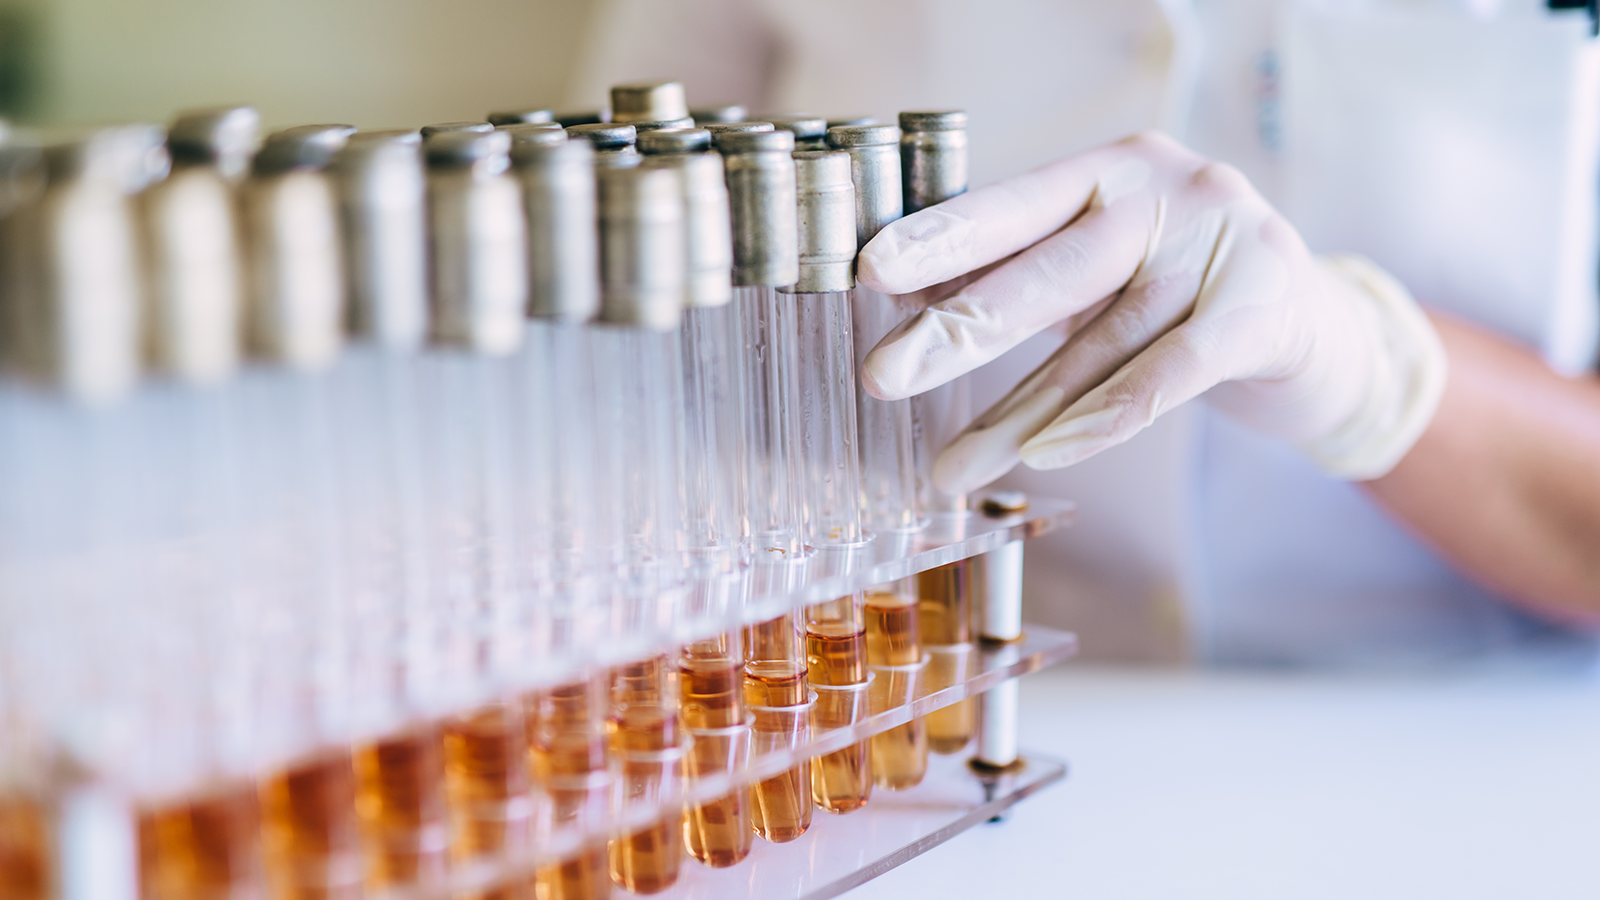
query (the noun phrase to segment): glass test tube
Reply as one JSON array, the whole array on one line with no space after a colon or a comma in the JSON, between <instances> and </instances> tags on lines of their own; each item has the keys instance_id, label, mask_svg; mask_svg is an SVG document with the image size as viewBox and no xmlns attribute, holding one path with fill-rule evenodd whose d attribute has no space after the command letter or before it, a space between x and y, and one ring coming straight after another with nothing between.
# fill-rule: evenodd
<instances>
[{"instance_id":1,"label":"glass test tube","mask_svg":"<svg viewBox=\"0 0 1600 900\"><path fill-rule=\"evenodd\" d=\"M662 809L680 789L682 754L672 661L663 655L619 667L613 674L610 727L611 750L618 764L620 814L627 816L635 809ZM681 812L664 811L660 820L612 840L608 847L611 879L634 894L656 894L676 884L684 851L684 817Z\"/></svg>"},{"instance_id":2,"label":"glass test tube","mask_svg":"<svg viewBox=\"0 0 1600 900\"><path fill-rule=\"evenodd\" d=\"M534 693L527 701L529 759L535 781L542 792L541 837L566 831L594 829L607 816L611 781L607 763L607 731L610 679L602 674ZM612 884L608 873L606 848L589 843L565 861L543 865L534 874L535 893L542 900L585 900L610 896Z\"/></svg>"},{"instance_id":3,"label":"glass test tube","mask_svg":"<svg viewBox=\"0 0 1600 900\"><path fill-rule=\"evenodd\" d=\"M685 761L686 779L728 775L744 767L750 737L743 700L744 649L738 633L728 633L686 645L681 651L678 659L679 713L692 739ZM740 863L750 852L753 834L745 789L737 789L724 797L690 806L685 817L684 837L690 856L716 869Z\"/></svg>"},{"instance_id":4,"label":"glass test tube","mask_svg":"<svg viewBox=\"0 0 1600 900\"><path fill-rule=\"evenodd\" d=\"M873 704L875 708L890 708L910 702L915 697L916 683L923 666L917 604L905 591L887 587L868 593L864 607L866 625L867 661L874 671ZM874 783L888 790L903 790L918 785L926 774L928 749L926 721L920 718L870 738Z\"/></svg>"},{"instance_id":5,"label":"glass test tube","mask_svg":"<svg viewBox=\"0 0 1600 900\"><path fill-rule=\"evenodd\" d=\"M900 113L902 169L906 212L914 212L943 202L967 190L967 114L959 111ZM971 565L966 560L919 575L916 581L922 636L931 654L927 677L934 688L966 680L975 657L970 638ZM937 513L963 514L967 506L965 496L943 494L932 484L931 469L937 456L971 420L970 380L964 376L911 400L923 442L917 449L917 466L924 508ZM965 699L927 716L930 748L941 753L957 753L970 742L976 727L976 698Z\"/></svg>"},{"instance_id":6,"label":"glass test tube","mask_svg":"<svg viewBox=\"0 0 1600 900\"><path fill-rule=\"evenodd\" d=\"M752 752L757 754L792 748L806 736L809 712L809 690L807 684L807 662L803 634L797 615L789 614L747 628L744 700L752 712ZM797 839L810 825L813 806L809 781L809 766L803 764L750 786L750 802L755 832L775 844Z\"/></svg>"},{"instance_id":7,"label":"glass test tube","mask_svg":"<svg viewBox=\"0 0 1600 900\"><path fill-rule=\"evenodd\" d=\"M859 592L808 608L806 618L808 677L817 698L812 722L819 732L852 725L868 712L868 680L863 595ZM848 813L863 806L870 797L872 782L868 742L864 741L848 748L813 759L811 767L812 794L816 805L832 813Z\"/></svg>"}]
</instances>

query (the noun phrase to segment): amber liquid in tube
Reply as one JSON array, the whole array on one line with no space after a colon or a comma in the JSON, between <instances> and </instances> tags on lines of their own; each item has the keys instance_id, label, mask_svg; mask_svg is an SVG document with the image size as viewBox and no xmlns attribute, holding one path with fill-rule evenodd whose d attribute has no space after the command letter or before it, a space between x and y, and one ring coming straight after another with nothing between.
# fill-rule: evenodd
<instances>
[{"instance_id":1,"label":"amber liquid in tube","mask_svg":"<svg viewBox=\"0 0 1600 900\"><path fill-rule=\"evenodd\" d=\"M917 577L919 627L923 644L941 646L970 645L971 637L970 560L963 560L920 573ZM929 750L946 755L960 752L971 741L976 729L976 698L967 698L926 715ZM970 657L964 654L937 655L930 666L929 677L940 683L966 678L968 674L959 666Z\"/></svg>"},{"instance_id":2,"label":"amber liquid in tube","mask_svg":"<svg viewBox=\"0 0 1600 900\"><path fill-rule=\"evenodd\" d=\"M719 730L744 725L743 688L743 658L738 641L724 638L725 652L715 656L700 644L687 648L679 663L680 714L684 727L696 730ZM754 838L745 789L738 789L719 799L689 807L685 817L684 840L691 857L713 868L731 867L744 859L750 852ZM689 750L687 776L692 777L727 773L734 761L733 744L737 737L724 735L695 735Z\"/></svg>"},{"instance_id":3,"label":"amber liquid in tube","mask_svg":"<svg viewBox=\"0 0 1600 900\"><path fill-rule=\"evenodd\" d=\"M47 900L53 893L50 874L52 853L48 827L43 808L30 797L0 795L0 895L10 900Z\"/></svg>"},{"instance_id":4,"label":"amber liquid in tube","mask_svg":"<svg viewBox=\"0 0 1600 900\"><path fill-rule=\"evenodd\" d=\"M573 682L531 699L528 713L530 757L534 774L542 784L550 806L551 823L556 827L581 827L594 824L595 817L604 814L609 788L604 710L604 689L610 685ZM605 848L591 845L565 861L540 867L534 874L535 893L539 900L601 900L612 895Z\"/></svg>"},{"instance_id":5,"label":"amber liquid in tube","mask_svg":"<svg viewBox=\"0 0 1600 900\"><path fill-rule=\"evenodd\" d=\"M676 710L658 698L654 704L620 706L612 716L612 748L618 759L623 804L654 802L669 779L675 784L680 761L669 753L679 746ZM670 887L678 881L684 849L683 842L684 819L682 814L664 815L659 822L611 841L608 847L611 879L633 894L655 894Z\"/></svg>"},{"instance_id":6,"label":"amber liquid in tube","mask_svg":"<svg viewBox=\"0 0 1600 900\"><path fill-rule=\"evenodd\" d=\"M331 753L276 774L260 786L259 797L262 819L262 842L271 896L276 900L327 900L360 896L361 874L355 817L352 761L346 753Z\"/></svg>"},{"instance_id":7,"label":"amber liquid in tube","mask_svg":"<svg viewBox=\"0 0 1600 900\"><path fill-rule=\"evenodd\" d=\"M806 703L809 697L805 662L775 661L751 662L746 667L745 694L746 704L754 709L753 739L759 747L765 744L790 744L803 735L807 719L803 712L788 712L773 708L792 707ZM809 781L810 764L803 764L751 786L749 790L752 817L756 833L772 843L784 843L799 838L811 824L813 805Z\"/></svg>"},{"instance_id":8,"label":"amber liquid in tube","mask_svg":"<svg viewBox=\"0 0 1600 900\"><path fill-rule=\"evenodd\" d=\"M255 855L257 828L257 800L253 788L243 787L151 810L140 816L139 828L141 879L145 900L210 900L246 896L253 892L259 869Z\"/></svg>"},{"instance_id":9,"label":"amber liquid in tube","mask_svg":"<svg viewBox=\"0 0 1600 900\"><path fill-rule=\"evenodd\" d=\"M866 644L864 629L847 620L809 622L806 635L809 676L817 691L816 726L823 730L851 725L865 712ZM811 765L811 781L813 800L818 807L835 814L849 813L864 806L870 796L872 777L868 742L862 741L854 746L813 759ZM856 687L852 690L830 690L835 687ZM849 598L841 598L840 603L851 602Z\"/></svg>"},{"instance_id":10,"label":"amber liquid in tube","mask_svg":"<svg viewBox=\"0 0 1600 900\"><path fill-rule=\"evenodd\" d=\"M528 789L523 730L518 709L512 704L495 704L447 721L444 728L444 749L446 800L451 827L451 858L461 861L501 852L527 840L531 805Z\"/></svg>"},{"instance_id":11,"label":"amber liquid in tube","mask_svg":"<svg viewBox=\"0 0 1600 900\"><path fill-rule=\"evenodd\" d=\"M909 667L922 662L917 604L909 598L893 592L875 592L868 595L865 607L868 664L878 667ZM927 723L920 718L875 736L870 740L874 783L888 790L904 790L921 783L927 768ZM910 702L916 679L916 670L885 668L877 671L878 682L875 688L895 704Z\"/></svg>"},{"instance_id":12,"label":"amber liquid in tube","mask_svg":"<svg viewBox=\"0 0 1600 900\"><path fill-rule=\"evenodd\" d=\"M356 809L366 864L365 880L369 891L426 883L442 875L447 842L443 790L444 781L440 732L434 727L420 727L398 735L358 746L353 754L356 780Z\"/></svg>"}]
</instances>

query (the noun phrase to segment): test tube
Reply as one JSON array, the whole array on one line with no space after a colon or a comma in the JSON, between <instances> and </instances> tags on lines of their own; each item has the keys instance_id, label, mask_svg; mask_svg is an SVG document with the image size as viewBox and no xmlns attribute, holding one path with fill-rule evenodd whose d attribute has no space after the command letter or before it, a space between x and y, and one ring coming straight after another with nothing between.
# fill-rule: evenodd
<instances>
[{"instance_id":1,"label":"test tube","mask_svg":"<svg viewBox=\"0 0 1600 900\"><path fill-rule=\"evenodd\" d=\"M51 862L53 850L46 806L39 800L20 791L8 791L0 800L0 889L6 897L18 900L50 900L55 896Z\"/></svg>"},{"instance_id":2,"label":"test tube","mask_svg":"<svg viewBox=\"0 0 1600 900\"><path fill-rule=\"evenodd\" d=\"M750 732L743 700L744 647L739 633L732 632L686 645L679 654L678 667L681 718L692 739L685 760L685 775L690 781L709 776L725 776L743 769L749 749ZM689 855L709 867L724 868L738 864L750 854L754 834L746 789L738 788L720 798L691 805L686 813L684 836Z\"/></svg>"},{"instance_id":3,"label":"test tube","mask_svg":"<svg viewBox=\"0 0 1600 900\"><path fill-rule=\"evenodd\" d=\"M806 736L810 705L807 683L807 663L803 633L796 615L790 614L749 627L746 639L747 657L744 686L745 701L752 713L752 753L759 754L794 749ZM752 820L756 833L772 843L783 843L797 839L810 827L813 807L809 775L810 766L803 763L773 777L756 782L749 789Z\"/></svg>"},{"instance_id":4,"label":"test tube","mask_svg":"<svg viewBox=\"0 0 1600 900\"><path fill-rule=\"evenodd\" d=\"M683 435L680 479L684 501L691 576L687 615L703 619L725 617L734 598L742 556L744 531L739 438L740 415L735 350L737 333L732 304L731 268L732 258L729 205L722 157L708 151L712 135L703 129L648 131L638 141L648 166L670 170L677 176L685 217L686 280L679 352L683 360L682 419Z\"/></svg>"},{"instance_id":5,"label":"test tube","mask_svg":"<svg viewBox=\"0 0 1600 900\"><path fill-rule=\"evenodd\" d=\"M808 679L817 696L812 722L819 732L855 724L868 710L868 678L863 595L859 592L824 603L811 605L806 612ZM857 810L869 800L873 780L867 740L850 747L812 759L811 788L815 805L829 812L841 814Z\"/></svg>"},{"instance_id":6,"label":"test tube","mask_svg":"<svg viewBox=\"0 0 1600 900\"><path fill-rule=\"evenodd\" d=\"M883 540L902 540L920 524L911 400L885 401L872 397L858 383L856 394L865 524ZM827 132L830 145L849 154L856 202L856 242L858 251L884 227L902 216L901 162L899 153L900 129L893 125L836 125ZM859 285L853 289L851 301L857 364L905 316L892 297Z\"/></svg>"},{"instance_id":7,"label":"test tube","mask_svg":"<svg viewBox=\"0 0 1600 900\"><path fill-rule=\"evenodd\" d=\"M681 501L675 484L680 450L679 420L681 375L676 329L680 322L685 281L684 215L678 180L670 170L634 167L598 169L602 281L599 324L591 329L595 367L599 504L612 530L616 584L613 596L613 626L633 640L656 640L672 623L681 594L685 552Z\"/></svg>"},{"instance_id":8,"label":"test tube","mask_svg":"<svg viewBox=\"0 0 1600 900\"><path fill-rule=\"evenodd\" d=\"M914 599L893 586L884 586L869 592L864 605L867 661L876 676L872 691L875 708L889 708L907 703L914 699L917 679L923 668L917 605ZM926 720L919 718L871 737L871 760L875 785L892 791L905 790L920 784L926 773L928 748Z\"/></svg>"},{"instance_id":9,"label":"test tube","mask_svg":"<svg viewBox=\"0 0 1600 900\"><path fill-rule=\"evenodd\" d=\"M237 107L178 117L167 140L174 161L172 173L141 194L142 227L145 236L148 285L145 346L149 361L155 369L188 383L215 383L231 374L238 362L239 348L236 338L243 304L244 278L236 199L228 170L234 165L234 145L254 145L258 116L251 107Z\"/></svg>"},{"instance_id":10,"label":"test tube","mask_svg":"<svg viewBox=\"0 0 1600 900\"><path fill-rule=\"evenodd\" d=\"M726 166L732 214L735 303L741 338L740 380L743 393L747 515L754 558L759 566L786 568L800 556L804 538L801 502L794 450L799 433L795 378L795 329L793 296L779 294L775 288L792 284L799 278L797 199L792 133L775 131L764 123L737 123L711 129Z\"/></svg>"},{"instance_id":11,"label":"test tube","mask_svg":"<svg viewBox=\"0 0 1600 900\"><path fill-rule=\"evenodd\" d=\"M684 816L670 809L669 802L680 788L682 753L676 693L670 659L661 655L618 667L613 674L611 699L610 748L617 763L619 781L618 804L623 816L638 808L662 810L661 820L611 840L609 846L610 876L615 883L636 894L657 894L677 882L684 849Z\"/></svg>"},{"instance_id":12,"label":"test tube","mask_svg":"<svg viewBox=\"0 0 1600 900\"><path fill-rule=\"evenodd\" d=\"M622 123L684 119L689 117L683 85L675 81L658 81L618 85L611 88L612 121Z\"/></svg>"},{"instance_id":13,"label":"test tube","mask_svg":"<svg viewBox=\"0 0 1600 900\"><path fill-rule=\"evenodd\" d=\"M959 111L900 113L902 172L906 212L916 212L964 193L967 187L967 115ZM917 579L919 615L931 659L927 677L934 688L965 681L974 658L970 637L970 561L962 561L923 573ZM971 421L970 380L964 376L911 400L922 444L917 447L917 466L923 509L955 517L958 526L967 507L965 495L945 495L932 484L932 465L939 453ZM928 715L929 749L946 754L958 752L970 741L976 725L976 700L970 697Z\"/></svg>"},{"instance_id":14,"label":"test tube","mask_svg":"<svg viewBox=\"0 0 1600 900\"><path fill-rule=\"evenodd\" d=\"M522 705L516 702L502 702L481 706L469 712L448 718L443 725L443 749L446 797L451 839L450 855L458 864L523 848L529 839L533 805L529 792L525 726Z\"/></svg>"},{"instance_id":15,"label":"test tube","mask_svg":"<svg viewBox=\"0 0 1600 900\"><path fill-rule=\"evenodd\" d=\"M597 827L609 811L610 774L607 767L607 731L610 679L604 675L581 679L535 693L527 701L529 758L535 781L542 791L541 834L548 836L563 830L588 830ZM610 896L612 884L608 872L606 848L588 843L565 861L543 865L533 876L537 895L542 900L586 900Z\"/></svg>"}]
</instances>

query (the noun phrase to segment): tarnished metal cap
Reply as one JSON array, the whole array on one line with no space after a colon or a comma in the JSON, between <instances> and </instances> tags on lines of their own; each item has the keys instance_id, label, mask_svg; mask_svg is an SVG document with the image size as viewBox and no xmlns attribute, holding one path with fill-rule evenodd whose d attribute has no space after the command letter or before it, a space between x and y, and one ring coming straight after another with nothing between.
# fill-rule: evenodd
<instances>
[{"instance_id":1,"label":"tarnished metal cap","mask_svg":"<svg viewBox=\"0 0 1600 900\"><path fill-rule=\"evenodd\" d=\"M531 143L512 147L514 172L522 186L528 233L529 259L529 315L568 321L585 321L597 315L600 300L594 151L588 142L563 140L556 143Z\"/></svg>"},{"instance_id":2,"label":"tarnished metal cap","mask_svg":"<svg viewBox=\"0 0 1600 900\"><path fill-rule=\"evenodd\" d=\"M712 133L705 129L671 129L647 132L640 134L637 143L637 148L642 154L650 155L703 152L712 149Z\"/></svg>"},{"instance_id":3,"label":"tarnished metal cap","mask_svg":"<svg viewBox=\"0 0 1600 900\"><path fill-rule=\"evenodd\" d=\"M770 132L776 130L771 122L742 121L740 122L718 123L703 124L702 127L711 132L715 141L718 136L729 133L752 132Z\"/></svg>"},{"instance_id":4,"label":"tarnished metal cap","mask_svg":"<svg viewBox=\"0 0 1600 900\"><path fill-rule=\"evenodd\" d=\"M828 118L827 125L829 129L836 127L869 125L878 124L878 120L874 117L870 116L844 116L846 117Z\"/></svg>"},{"instance_id":5,"label":"tarnished metal cap","mask_svg":"<svg viewBox=\"0 0 1600 900\"><path fill-rule=\"evenodd\" d=\"M559 113L555 116L555 121L565 127L569 128L579 125L605 123L611 121L611 113L609 109L594 111L582 111Z\"/></svg>"},{"instance_id":6,"label":"tarnished metal cap","mask_svg":"<svg viewBox=\"0 0 1600 900\"><path fill-rule=\"evenodd\" d=\"M212 165L228 179L238 179L248 171L250 159L260 142L260 116L255 108L248 106L232 106L182 112L175 117L168 131L168 145L175 164L191 164Z\"/></svg>"},{"instance_id":7,"label":"tarnished metal cap","mask_svg":"<svg viewBox=\"0 0 1600 900\"><path fill-rule=\"evenodd\" d=\"M968 179L967 140L967 114L962 111L915 111L900 113L903 192L905 210L907 214L932 206L965 192Z\"/></svg>"},{"instance_id":8,"label":"tarnished metal cap","mask_svg":"<svg viewBox=\"0 0 1600 900\"><path fill-rule=\"evenodd\" d=\"M828 141L831 147L847 152L851 159L851 177L855 189L857 250L861 248L886 226L903 216L901 159L899 145L902 132L896 125L866 125L836 126L828 130Z\"/></svg>"},{"instance_id":9,"label":"tarnished metal cap","mask_svg":"<svg viewBox=\"0 0 1600 900\"><path fill-rule=\"evenodd\" d=\"M797 150L827 150L826 140L827 122L821 117L802 114L765 115L761 120L769 122L778 130L787 130L795 135L796 146Z\"/></svg>"},{"instance_id":10,"label":"tarnished metal cap","mask_svg":"<svg viewBox=\"0 0 1600 900\"><path fill-rule=\"evenodd\" d=\"M610 89L613 122L657 121L689 118L683 85L676 81L659 81L617 85Z\"/></svg>"},{"instance_id":11,"label":"tarnished metal cap","mask_svg":"<svg viewBox=\"0 0 1600 900\"><path fill-rule=\"evenodd\" d=\"M265 176L296 170L321 170L329 164L333 156L356 130L352 125L300 125L270 134L254 158L253 169L254 174Z\"/></svg>"},{"instance_id":12,"label":"tarnished metal cap","mask_svg":"<svg viewBox=\"0 0 1600 900\"><path fill-rule=\"evenodd\" d=\"M793 286L783 290L799 293L824 293L846 291L854 287L853 266L856 251L855 202L849 154L841 151L795 151L792 156L795 164L798 202L799 277Z\"/></svg>"},{"instance_id":13,"label":"tarnished metal cap","mask_svg":"<svg viewBox=\"0 0 1600 900\"><path fill-rule=\"evenodd\" d=\"M673 129L678 130L695 128L694 119L687 117L682 118L652 121L637 121L629 123L635 128L638 135L642 135L649 132L666 129Z\"/></svg>"},{"instance_id":14,"label":"tarnished metal cap","mask_svg":"<svg viewBox=\"0 0 1600 900\"><path fill-rule=\"evenodd\" d=\"M508 174L511 136L503 131L441 133L427 139L429 234L432 248L433 302L432 336L436 342L489 356L513 353L521 344L528 291L528 256L526 216L519 183Z\"/></svg>"},{"instance_id":15,"label":"tarnished metal cap","mask_svg":"<svg viewBox=\"0 0 1600 900\"><path fill-rule=\"evenodd\" d=\"M406 130L358 131L334 157L330 169L337 181L342 211L349 292L348 324L353 335L390 350L409 350L420 346L426 337L428 312L426 191L420 132Z\"/></svg>"},{"instance_id":16,"label":"tarnished metal cap","mask_svg":"<svg viewBox=\"0 0 1600 900\"><path fill-rule=\"evenodd\" d=\"M697 108L690 110L690 115L698 126L704 127L709 124L718 123L728 123L744 121L748 115L746 107L739 105L726 105L722 106Z\"/></svg>"},{"instance_id":17,"label":"tarnished metal cap","mask_svg":"<svg viewBox=\"0 0 1600 900\"><path fill-rule=\"evenodd\" d=\"M795 162L791 156L794 146L792 133L785 131L728 131L716 135L715 144L724 157L731 205L734 253L734 285L787 286L799 278L799 258Z\"/></svg>"},{"instance_id":18,"label":"tarnished metal cap","mask_svg":"<svg viewBox=\"0 0 1600 900\"><path fill-rule=\"evenodd\" d=\"M687 269L684 302L689 308L718 306L730 301L732 294L731 272L732 250L730 211L724 164L720 154L685 152L650 155L644 165L671 169L677 173L685 212L686 250Z\"/></svg>"},{"instance_id":19,"label":"tarnished metal cap","mask_svg":"<svg viewBox=\"0 0 1600 900\"><path fill-rule=\"evenodd\" d=\"M616 150L633 145L638 133L632 124L593 123L566 127L568 138L588 140L597 151Z\"/></svg>"},{"instance_id":20,"label":"tarnished metal cap","mask_svg":"<svg viewBox=\"0 0 1600 900\"><path fill-rule=\"evenodd\" d=\"M532 108L520 110L492 112L486 116L486 121L496 127L519 124L555 123L555 114L553 110L546 108Z\"/></svg>"},{"instance_id":21,"label":"tarnished metal cap","mask_svg":"<svg viewBox=\"0 0 1600 900\"><path fill-rule=\"evenodd\" d=\"M463 121L431 124L423 126L420 130L424 140L441 133L456 132L485 132L493 130L494 125L486 121Z\"/></svg>"},{"instance_id":22,"label":"tarnished metal cap","mask_svg":"<svg viewBox=\"0 0 1600 900\"><path fill-rule=\"evenodd\" d=\"M601 245L602 295L601 321L658 330L675 329L681 318L686 260L683 207L677 174L669 169L645 166L623 169L604 169L597 172Z\"/></svg>"},{"instance_id":23,"label":"tarnished metal cap","mask_svg":"<svg viewBox=\"0 0 1600 900\"><path fill-rule=\"evenodd\" d=\"M423 145L427 166L437 168L478 168L489 173L503 172L508 166L512 136L505 132L492 129L486 131L458 131L438 132L430 136L424 134Z\"/></svg>"}]
</instances>

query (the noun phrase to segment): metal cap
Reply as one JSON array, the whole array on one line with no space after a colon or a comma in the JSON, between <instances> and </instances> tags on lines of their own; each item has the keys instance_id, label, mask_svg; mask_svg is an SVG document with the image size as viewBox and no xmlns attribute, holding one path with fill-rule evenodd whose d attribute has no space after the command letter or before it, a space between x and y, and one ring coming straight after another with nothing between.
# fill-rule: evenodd
<instances>
[{"instance_id":1,"label":"metal cap","mask_svg":"<svg viewBox=\"0 0 1600 900\"><path fill-rule=\"evenodd\" d=\"M667 129L647 132L639 135L636 148L642 153L648 155L703 152L711 149L712 141L712 133L704 129Z\"/></svg>"},{"instance_id":2,"label":"metal cap","mask_svg":"<svg viewBox=\"0 0 1600 900\"><path fill-rule=\"evenodd\" d=\"M722 305L731 299L732 240L729 201L724 163L717 153L663 153L648 157L644 165L670 169L677 173L685 212L686 250L687 269L684 302L687 307L709 307Z\"/></svg>"},{"instance_id":3,"label":"metal cap","mask_svg":"<svg viewBox=\"0 0 1600 900\"><path fill-rule=\"evenodd\" d=\"M658 130L669 129L690 129L695 127L694 119L687 117L654 121L636 121L631 123L639 135Z\"/></svg>"},{"instance_id":4,"label":"metal cap","mask_svg":"<svg viewBox=\"0 0 1600 900\"><path fill-rule=\"evenodd\" d=\"M465 121L461 122L451 122L426 125L420 129L424 141L436 134L454 132L485 132L493 130L494 125L486 121Z\"/></svg>"},{"instance_id":5,"label":"metal cap","mask_svg":"<svg viewBox=\"0 0 1600 900\"><path fill-rule=\"evenodd\" d=\"M458 168L481 167L488 173L496 173L504 170L509 164L508 156L513 137L505 132L491 129L487 131L463 131L441 132L425 137L423 143L427 165L431 168Z\"/></svg>"},{"instance_id":6,"label":"metal cap","mask_svg":"<svg viewBox=\"0 0 1600 900\"><path fill-rule=\"evenodd\" d=\"M872 125L836 126L828 130L829 146L846 151L851 157L851 176L855 191L857 250L862 247L883 228L903 216L901 159L899 146L901 131L896 125Z\"/></svg>"},{"instance_id":7,"label":"metal cap","mask_svg":"<svg viewBox=\"0 0 1600 900\"><path fill-rule=\"evenodd\" d=\"M486 116L486 121L496 127L519 124L554 123L555 115L553 110L546 108L533 108L521 110L492 112Z\"/></svg>"},{"instance_id":8,"label":"metal cap","mask_svg":"<svg viewBox=\"0 0 1600 900\"><path fill-rule=\"evenodd\" d=\"M514 172L522 186L527 225L529 272L528 314L536 317L581 322L595 317L600 301L594 151L587 141L563 141L551 144L530 144L513 147Z\"/></svg>"},{"instance_id":9,"label":"metal cap","mask_svg":"<svg viewBox=\"0 0 1600 900\"><path fill-rule=\"evenodd\" d=\"M827 124L830 129L836 127L869 125L878 123L877 118L870 116L844 116L846 117L829 118Z\"/></svg>"},{"instance_id":10,"label":"metal cap","mask_svg":"<svg viewBox=\"0 0 1600 900\"><path fill-rule=\"evenodd\" d=\"M689 117L683 85L676 81L657 81L618 85L611 88L612 122L659 121L685 118Z\"/></svg>"},{"instance_id":11,"label":"metal cap","mask_svg":"<svg viewBox=\"0 0 1600 900\"><path fill-rule=\"evenodd\" d=\"M614 150L630 146L636 141L637 133L633 125L623 124L596 123L584 125L569 126L566 130L568 137L572 139L584 139L590 142L596 150Z\"/></svg>"},{"instance_id":12,"label":"metal cap","mask_svg":"<svg viewBox=\"0 0 1600 900\"><path fill-rule=\"evenodd\" d=\"M175 117L168 131L168 144L174 163L213 165L227 178L236 179L243 176L249 168L249 161L260 142L260 115L252 106L232 106L182 112Z\"/></svg>"},{"instance_id":13,"label":"metal cap","mask_svg":"<svg viewBox=\"0 0 1600 900\"><path fill-rule=\"evenodd\" d=\"M348 289L348 325L353 335L390 350L412 350L426 338L428 309L426 191L420 132L405 130L358 131L334 157L329 170L336 176L341 205Z\"/></svg>"},{"instance_id":14,"label":"metal cap","mask_svg":"<svg viewBox=\"0 0 1600 900\"><path fill-rule=\"evenodd\" d=\"M965 192L968 179L966 113L961 111L916 111L900 113L903 194L905 210L908 214L937 204Z\"/></svg>"},{"instance_id":15,"label":"metal cap","mask_svg":"<svg viewBox=\"0 0 1600 900\"><path fill-rule=\"evenodd\" d=\"M352 125L304 125L281 130L269 135L254 160L253 170L256 175L271 175L296 170L320 170L328 165L333 156L356 130Z\"/></svg>"},{"instance_id":16,"label":"metal cap","mask_svg":"<svg viewBox=\"0 0 1600 900\"><path fill-rule=\"evenodd\" d=\"M577 125L605 123L611 121L611 115L610 110L568 112L556 114L555 121L565 127L570 128Z\"/></svg>"},{"instance_id":17,"label":"metal cap","mask_svg":"<svg viewBox=\"0 0 1600 900\"><path fill-rule=\"evenodd\" d=\"M690 110L690 115L699 126L703 127L709 124L720 123L730 123L744 121L748 115L746 107L739 105L725 105L721 106L697 108Z\"/></svg>"},{"instance_id":18,"label":"metal cap","mask_svg":"<svg viewBox=\"0 0 1600 900\"><path fill-rule=\"evenodd\" d=\"M713 134L714 140L717 136L728 133L751 132L770 132L776 130L771 122L763 122L741 121L742 122L718 123L708 123L701 126Z\"/></svg>"},{"instance_id":19,"label":"metal cap","mask_svg":"<svg viewBox=\"0 0 1600 900\"><path fill-rule=\"evenodd\" d=\"M844 151L797 151L792 154L796 170L798 217L799 276L793 286L783 290L799 293L824 293L846 291L854 287L853 266L856 251L855 200L851 176L851 157Z\"/></svg>"},{"instance_id":20,"label":"metal cap","mask_svg":"<svg viewBox=\"0 0 1600 900\"><path fill-rule=\"evenodd\" d=\"M731 131L716 135L715 142L724 157L731 206L734 250L734 285L787 286L799 278L799 255L797 221L796 167L793 158L793 134L786 131Z\"/></svg>"},{"instance_id":21,"label":"metal cap","mask_svg":"<svg viewBox=\"0 0 1600 900\"><path fill-rule=\"evenodd\" d=\"M520 152L526 148L554 146L570 142L565 130L557 125L529 124L501 126L497 129L511 137L511 153L514 165Z\"/></svg>"},{"instance_id":22,"label":"metal cap","mask_svg":"<svg viewBox=\"0 0 1600 900\"><path fill-rule=\"evenodd\" d=\"M675 329L681 318L686 259L683 206L677 174L666 167L645 166L622 169L603 169L597 173L598 182L602 283L601 321L658 330Z\"/></svg>"},{"instance_id":23,"label":"metal cap","mask_svg":"<svg viewBox=\"0 0 1600 900\"><path fill-rule=\"evenodd\" d=\"M776 129L788 131L794 134L797 148L802 149L827 149L826 144L827 121L821 117L802 114L781 114L765 116L762 120L772 123ZM816 146L805 146L809 144L816 144Z\"/></svg>"}]
</instances>

